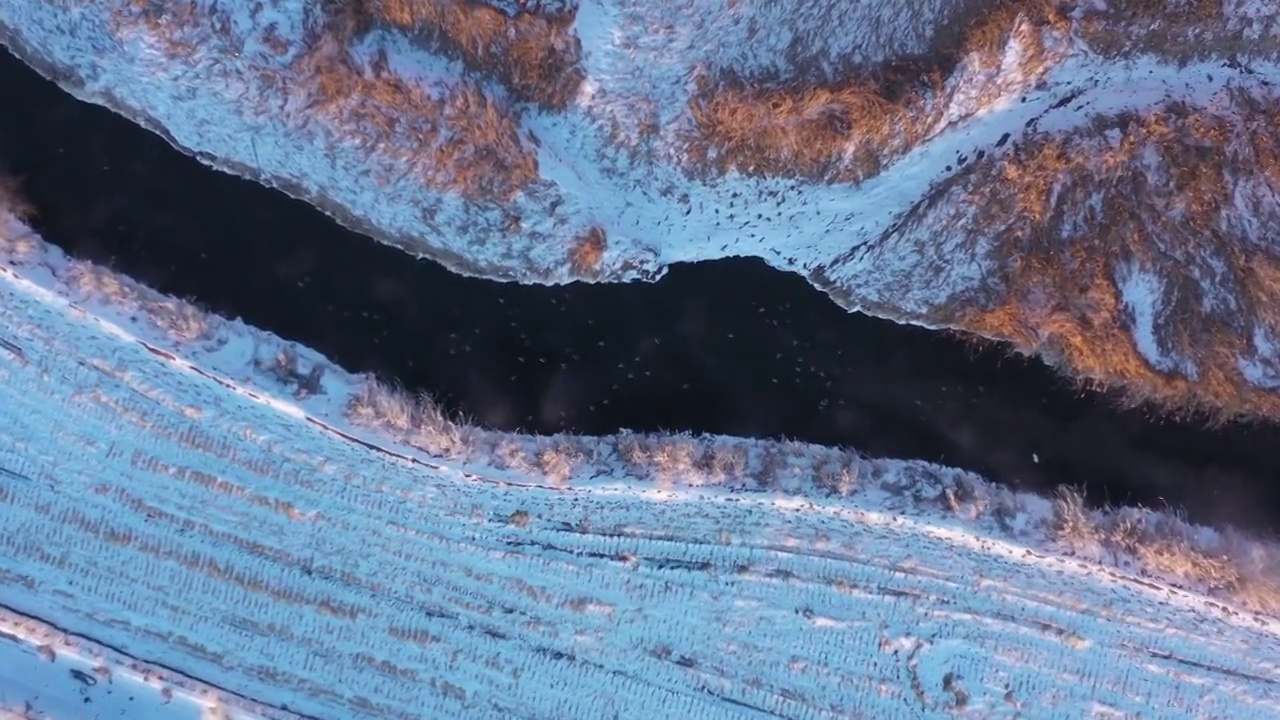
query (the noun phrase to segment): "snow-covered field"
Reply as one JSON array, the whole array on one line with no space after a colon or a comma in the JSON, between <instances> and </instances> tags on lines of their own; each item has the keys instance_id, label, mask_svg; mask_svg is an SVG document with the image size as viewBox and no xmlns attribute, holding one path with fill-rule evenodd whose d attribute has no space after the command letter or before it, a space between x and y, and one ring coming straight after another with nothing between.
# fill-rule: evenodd
<instances>
[{"instance_id":1,"label":"snow-covered field","mask_svg":"<svg viewBox=\"0 0 1280 720\"><path fill-rule=\"evenodd\" d=\"M311 202L353 227L463 273L524 282L564 282L580 276L583 238L597 239L587 251L591 278L603 281L658 278L671 263L755 255L779 268L801 273L847 308L934 327L952 326L1015 342L1026 352L1044 352L1069 372L1182 404L1263 415L1279 413L1270 378L1276 329L1207 300L1196 313L1227 313L1226 325L1250 324L1253 346L1215 348L1215 367L1239 398L1197 390L1193 346L1157 352L1142 311L1117 311L1116 319L1142 351L1143 372L1056 352L1052 343L1086 345L1070 324L1028 312L1007 327L973 319L982 302L1036 303L1075 310L1077 298L1032 289L1029 301L997 281L1010 263L974 225L974 202L958 179L982 162L988 170L1025 140L1081 130L1125 112L1147 113L1175 102L1212 111L1229 108L1231 92L1268 101L1279 74L1276 14L1264 2L1225 2L1186 45L1152 46L1163 33L1178 32L1179 2L1169 4L1170 23L1113 28L1133 46L1122 52L1107 47L1107 30L1083 32L1089 13L1124 12L1127 3L1074 3L1066 25L1013 20L1002 48L962 56L915 122L912 142L886 155L874 174L854 184L690 168L690 146L700 131L693 110L701 85L727 73L827 83L860 66L928 51L932 26L950 26L965 3L943 0L902 3L774 2L581 0L569 31L581 48L573 58L582 80L564 108L515 102L506 86L396 30L376 26L337 40L326 8L373 7L380 3L273 0L245 3L188 0L164 4L110 0L11 0L0 5L0 41L78 97L114 108L212 166L262 181ZM1275 243L1261 231L1279 211L1264 178L1227 176L1227 196L1240 201L1220 222L1225 245L1208 250L1191 278L1165 277L1143 286L1172 293L1187 280L1210 297L1239 253L1273 254ZM502 175L507 160L533 174L511 197L474 197L460 190L462 173ZM1201 319L1183 312L1159 315L1165 335L1194 334ZM501 129L502 142L473 146L478 117ZM839 162L852 163L860 147L853 137ZM1128 308L1136 284L1119 289ZM1156 369L1178 369L1165 379Z\"/></svg>"},{"instance_id":2,"label":"snow-covered field","mask_svg":"<svg viewBox=\"0 0 1280 720\"><path fill-rule=\"evenodd\" d=\"M1280 714L1280 623L1208 588L1175 587L1120 556L1072 557L1048 540L1053 504L926 463L855 459L842 493L819 492L810 463L829 449L751 442L794 471L767 489L733 477L718 485L638 481L610 453L606 438L566 483L494 466L493 461L436 459L346 420L345 407L362 380L330 368L317 394L299 397L252 362L281 344L263 332L185 309L102 269L70 261L9 217L0 233L0 604L0 708L40 718L320 717L324 718L975 717L1275 717ZM299 348L302 368L324 360ZM1253 544L1247 554L1260 557L1275 549Z\"/></svg>"}]
</instances>

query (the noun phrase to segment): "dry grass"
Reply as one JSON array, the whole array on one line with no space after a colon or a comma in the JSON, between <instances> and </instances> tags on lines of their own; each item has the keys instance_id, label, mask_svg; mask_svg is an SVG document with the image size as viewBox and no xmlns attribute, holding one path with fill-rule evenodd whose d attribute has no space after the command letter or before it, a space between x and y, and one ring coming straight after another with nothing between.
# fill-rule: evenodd
<instances>
[{"instance_id":1,"label":"dry grass","mask_svg":"<svg viewBox=\"0 0 1280 720\"><path fill-rule=\"evenodd\" d=\"M356 423L389 431L397 440L434 455L451 459L465 459L471 457L477 448L478 429L463 422L454 422L435 402L425 395L414 397L400 390L370 379L353 397L347 408L348 417Z\"/></svg>"},{"instance_id":2,"label":"dry grass","mask_svg":"<svg viewBox=\"0 0 1280 720\"><path fill-rule=\"evenodd\" d=\"M535 151L525 143L515 111L476 80L460 78L444 89L428 89L395 74L382 56L365 68L352 54L352 48L373 22L361 0L319 0L314 24L308 26L298 53L278 69L263 70L260 79L276 87L279 94L295 96L308 113L327 119L344 136L362 148L393 156L428 188L454 192L471 201L504 203L538 177ZM227 23L226 12L217 5L160 3L155 0L132 0L114 17L118 33L127 37L143 27L147 36L163 44L166 54L176 58L192 57L205 45L237 42ZM269 35L262 42L270 48L272 40ZM234 45L226 51L239 54Z\"/></svg>"},{"instance_id":3,"label":"dry grass","mask_svg":"<svg viewBox=\"0 0 1280 720\"><path fill-rule=\"evenodd\" d=\"M999 269L980 299L968 298L940 310L933 320L985 336L1010 340L1023 352L1038 354L1077 377L1125 389L1128 401L1212 414L1221 419L1239 415L1280 416L1280 398L1249 385L1239 367L1242 358L1273 366L1278 360L1252 346L1255 331L1280 337L1280 248L1256 229L1280 225L1280 133L1280 100L1256 97L1236 88L1220 99L1227 105L1209 111L1174 102L1149 113L1100 118L1089 127L1066 136L1035 135L1003 157L980 162L963 181L953 208L976 213L971 228L975 244L991 239L990 256ZM1121 281L1136 271L1158 282L1159 293L1136 302L1154 308L1154 341L1164 360L1157 368L1138 346L1138 309L1125 303Z\"/></svg>"},{"instance_id":4,"label":"dry grass","mask_svg":"<svg viewBox=\"0 0 1280 720\"><path fill-rule=\"evenodd\" d=\"M1213 531L1191 525L1176 515L1133 508L1090 510L1079 490L1062 488L1055 499L1049 530L1053 539L1074 553L1089 556L1109 553L1112 561L1146 575L1206 588L1211 594L1232 598L1255 611L1273 614L1280 612L1280 553L1272 546L1233 532Z\"/></svg>"},{"instance_id":5,"label":"dry grass","mask_svg":"<svg viewBox=\"0 0 1280 720\"><path fill-rule=\"evenodd\" d=\"M25 224L36 216L36 210L23 193L18 179L0 171L0 251L16 261L25 260L35 255L39 248L39 242L37 237ZM18 228L11 224L6 228L5 221L6 215L17 221Z\"/></svg>"},{"instance_id":6,"label":"dry grass","mask_svg":"<svg viewBox=\"0 0 1280 720\"><path fill-rule=\"evenodd\" d=\"M112 305L134 311L171 340L180 343L191 343L210 339L221 324L221 319L188 302L162 295L105 267L84 260L73 260L68 263L63 279L67 286L80 294L104 301Z\"/></svg>"},{"instance_id":7,"label":"dry grass","mask_svg":"<svg viewBox=\"0 0 1280 720\"><path fill-rule=\"evenodd\" d=\"M307 109L333 118L352 131L351 136L371 148L403 148L404 160L430 187L455 191L470 200L506 201L539 176L535 154L523 141L515 112L476 82L462 78L451 86L441 98L394 74L383 56L367 70L360 68L350 53L350 47L371 21L359 13L360 7L337 0L324 1L324 22L309 29L305 47L290 71L309 81Z\"/></svg>"},{"instance_id":8,"label":"dry grass","mask_svg":"<svg viewBox=\"0 0 1280 720\"><path fill-rule=\"evenodd\" d=\"M1062 32L1069 26L1053 0L997 0L974 7L959 32L940 33L932 55L899 60L855 71L841 83L810 82L800 78L745 78L731 72L715 78L701 77L689 105L696 130L684 149L694 165L720 174L733 169L748 175L797 177L828 182L856 182L878 174L887 163L922 141L939 120L947 98L948 76L965 57L984 69L998 65L1005 46L1015 34L1026 51L1024 72L1030 77L1042 73L1046 60L1041 33L1051 30Z\"/></svg>"},{"instance_id":9,"label":"dry grass","mask_svg":"<svg viewBox=\"0 0 1280 720\"><path fill-rule=\"evenodd\" d=\"M536 453L537 469L541 475L554 485L566 486L580 466L594 460L589 447L577 438L565 436L543 443Z\"/></svg>"},{"instance_id":10,"label":"dry grass","mask_svg":"<svg viewBox=\"0 0 1280 720\"><path fill-rule=\"evenodd\" d=\"M580 64L580 44L572 29L574 12L552 14L522 13L510 16L489 5L471 0L356 0L363 3L363 11L374 24L401 30L430 43L440 50L459 58L471 69L499 80L520 100L534 102L549 109L562 109L572 100L584 77Z\"/></svg>"},{"instance_id":11,"label":"dry grass","mask_svg":"<svg viewBox=\"0 0 1280 720\"><path fill-rule=\"evenodd\" d=\"M589 230L574 239L569 251L569 262L571 271L575 276L588 278L597 276L602 261L607 247L607 237L605 231L598 226L592 226Z\"/></svg>"},{"instance_id":12,"label":"dry grass","mask_svg":"<svg viewBox=\"0 0 1280 720\"><path fill-rule=\"evenodd\" d=\"M1244 40L1240 35L1225 26L1225 0L1111 0L1104 11L1085 5L1082 18L1078 25L1079 34L1094 50L1106 56L1113 57L1141 52L1155 54L1180 62L1213 55L1224 57L1232 52L1262 49L1258 45Z\"/></svg>"}]
</instances>

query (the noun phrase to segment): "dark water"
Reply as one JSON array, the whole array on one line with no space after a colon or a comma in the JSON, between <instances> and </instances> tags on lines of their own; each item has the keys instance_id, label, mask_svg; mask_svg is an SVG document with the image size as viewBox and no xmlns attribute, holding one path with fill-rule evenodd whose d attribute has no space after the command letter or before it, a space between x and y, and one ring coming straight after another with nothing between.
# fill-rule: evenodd
<instances>
[{"instance_id":1,"label":"dark water","mask_svg":"<svg viewBox=\"0 0 1280 720\"><path fill-rule=\"evenodd\" d=\"M431 394L449 408L495 428L607 434L622 428L684 430L844 444L874 455L920 458L979 471L995 479L1037 489L1060 483L1083 484L1093 500L1184 506L1196 520L1231 520L1262 528L1280 528L1280 432L1275 426L1235 426L1213 432L1191 423L1160 423L1142 412L1117 412L1100 396L1077 394L1039 362L1007 358L934 333L847 313L798 277L769 269L757 260L728 260L676 267L656 284L524 286L464 278L345 230L310 207L262 186L213 171L171 148L165 141L104 109L75 101L7 54L0 52L0 165L16 175L39 214L35 224L45 238L78 257L104 262L164 292L195 299L203 305L319 350L350 371L370 371Z\"/></svg>"}]
</instances>

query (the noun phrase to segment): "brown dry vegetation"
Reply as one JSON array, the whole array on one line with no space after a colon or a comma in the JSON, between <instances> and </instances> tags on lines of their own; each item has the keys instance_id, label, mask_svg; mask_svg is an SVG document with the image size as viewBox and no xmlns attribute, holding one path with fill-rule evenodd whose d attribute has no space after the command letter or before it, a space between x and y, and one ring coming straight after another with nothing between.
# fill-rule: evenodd
<instances>
[{"instance_id":1,"label":"brown dry vegetation","mask_svg":"<svg viewBox=\"0 0 1280 720\"><path fill-rule=\"evenodd\" d=\"M285 93L301 98L307 111L334 122L344 137L385 154L398 155L410 172L431 189L456 192L471 201L504 202L539 177L535 153L524 141L514 109L473 80L460 78L444 89L429 90L396 75L382 56L365 69L352 54L352 46L373 24L361 0L319 0L315 23L308 27L301 49L284 68L264 71L262 78ZM205 43L228 43L235 39L217 5L159 3L154 0L130 0L115 18L117 32L124 35L143 27L173 57L192 57ZM267 31L262 44L272 48L272 34Z\"/></svg>"},{"instance_id":2,"label":"brown dry vegetation","mask_svg":"<svg viewBox=\"0 0 1280 720\"><path fill-rule=\"evenodd\" d=\"M973 56L981 68L997 66L1004 47L1015 31L1026 50L1025 71L1035 77L1047 62L1041 33L1066 30L1068 22L1053 0L994 0L967 8L960 27L940 30L932 53L856 70L839 83L817 82L803 78L747 78L730 71L714 78L700 77L689 107L697 131L687 141L686 152L693 165L722 173L732 169L750 175L797 177L830 182L856 182L878 174L883 166L924 139L939 118L944 105L948 76L962 57Z\"/></svg>"},{"instance_id":3,"label":"brown dry vegetation","mask_svg":"<svg viewBox=\"0 0 1280 720\"><path fill-rule=\"evenodd\" d=\"M1080 36L1096 51L1106 56L1117 56L1139 52L1156 54L1178 62L1183 62L1212 55L1224 57L1236 52L1251 52L1265 49L1261 45L1244 39L1240 34L1225 28L1225 0L1112 0L1105 11L1091 10L1087 6L1077 26Z\"/></svg>"},{"instance_id":4,"label":"brown dry vegetation","mask_svg":"<svg viewBox=\"0 0 1280 720\"><path fill-rule=\"evenodd\" d=\"M440 50L461 59L470 69L500 80L518 99L537 103L550 109L561 109L571 101L584 76L579 63L580 44L572 29L573 13L546 14L525 13L509 16L489 5L469 0L355 0L363 3L363 11L374 24L397 29L430 43Z\"/></svg>"},{"instance_id":5,"label":"brown dry vegetation","mask_svg":"<svg viewBox=\"0 0 1280 720\"><path fill-rule=\"evenodd\" d=\"M1061 488L1054 502L1050 533L1052 538L1072 552L1088 556L1108 555L1114 563L1131 566L1144 574L1203 586L1213 594L1231 598L1256 611L1271 614L1280 613L1280 555L1273 550L1264 552L1256 541L1234 532L1205 533L1174 515L1133 508L1118 508L1095 512L1088 509L1080 492L1072 488Z\"/></svg>"},{"instance_id":6,"label":"brown dry vegetation","mask_svg":"<svg viewBox=\"0 0 1280 720\"><path fill-rule=\"evenodd\" d=\"M522 141L515 112L474 81L462 79L452 85L443 98L428 94L424 89L393 74L383 57L365 73L349 54L355 38L366 29L370 20L344 0L325 0L324 23L310 29L305 50L295 63L299 76L312 80L309 109L333 116L369 146L397 147L410 140L404 154L406 159L431 187L454 190L470 200L506 200L538 177L535 154Z\"/></svg>"},{"instance_id":7,"label":"brown dry vegetation","mask_svg":"<svg viewBox=\"0 0 1280 720\"><path fill-rule=\"evenodd\" d=\"M180 343L190 343L209 339L222 323L221 319L187 302L158 293L107 268L82 260L72 260L67 264L63 279L68 287L80 293L107 301L111 304L137 312L171 340Z\"/></svg>"},{"instance_id":8,"label":"brown dry vegetation","mask_svg":"<svg viewBox=\"0 0 1280 720\"><path fill-rule=\"evenodd\" d=\"M1126 389L1131 401L1212 413L1223 419L1233 414L1280 416L1280 397L1247 384L1238 366L1239 359L1257 356L1252 344L1255 328L1280 334L1280 248L1256 229L1280 225L1280 133L1280 100L1235 89L1222 99L1227 106L1212 111L1175 102L1145 114L1130 113L1095 119L1092 125L1068 135L1035 135L1002 157L979 162L948 196L955 213L974 212L969 232L975 244L991 241L990 256L999 268L980 298L968 298L938 310L931 320L991 337L1012 340L1020 351L1039 354L1078 377ZM1163 371L1152 367L1136 345L1133 318L1120 293L1118 278L1132 267L1158 279L1163 291L1156 300L1154 330L1161 355L1173 360ZM1275 358L1257 357L1258 362L1274 364Z\"/></svg>"},{"instance_id":9,"label":"brown dry vegetation","mask_svg":"<svg viewBox=\"0 0 1280 720\"><path fill-rule=\"evenodd\" d=\"M1015 33L1025 51L1026 75L1038 77L1048 60L1043 41L1045 32L1064 34L1073 29L1093 50L1112 57L1145 51L1183 62L1212 55L1234 60L1236 54L1280 53L1280 44L1247 39L1225 26L1224 0L1112 0L1105 10L1083 9L1077 22L1069 19L1061 0L978 0L957 5L959 16L936 32L929 54L851 70L839 83L822 82L804 77L804 71L787 78L747 78L730 71L713 78L701 77L689 107L697 131L687 142L687 152L695 168L721 173L733 169L749 175L796 177L827 182L856 182L877 174L883 166L921 141L937 120L951 74L962 57L986 70L998 65L1006 45ZM1275 26L1276 20L1258 33L1265 38Z\"/></svg>"},{"instance_id":10,"label":"brown dry vegetation","mask_svg":"<svg viewBox=\"0 0 1280 720\"><path fill-rule=\"evenodd\" d=\"M589 230L577 237L573 242L569 251L570 269L577 277L593 277L597 274L607 246L607 237L604 230L598 226L592 226Z\"/></svg>"}]
</instances>

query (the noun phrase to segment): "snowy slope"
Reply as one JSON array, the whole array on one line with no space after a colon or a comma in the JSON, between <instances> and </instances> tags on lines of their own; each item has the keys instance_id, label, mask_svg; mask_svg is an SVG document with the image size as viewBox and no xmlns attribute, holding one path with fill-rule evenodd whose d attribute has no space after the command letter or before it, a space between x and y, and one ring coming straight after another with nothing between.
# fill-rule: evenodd
<instances>
[{"instance_id":1,"label":"snowy slope","mask_svg":"<svg viewBox=\"0 0 1280 720\"><path fill-rule=\"evenodd\" d=\"M204 707L265 708L324 718L954 717L1067 718L1128 716L1266 718L1280 716L1280 623L1192 588L1179 589L1116 563L1068 557L1045 540L1049 501L990 488L971 476L922 463L865 460L848 497L818 492L812 475L765 491L746 491L736 477L722 487L637 482L614 463L588 460L575 481L556 487L535 475L428 456L348 423L342 408L360 381L331 369L318 395L298 399L253 365L252 356L274 341L261 332L214 318L175 324L172 307L108 272L69 261L9 218L0 238L0 544L0 606L117 652L98 661L116 676L129 657L197 680L159 716L128 708L128 717L184 717ZM61 720L85 697L113 708L101 687L65 681L85 662L59 653L52 668L31 661L34 639L5 630L0 653L19 662L0 671L0 708L31 704ZM959 487L1007 507L1002 518L945 509ZM822 448L756 443L797 468Z\"/></svg>"},{"instance_id":2,"label":"snowy slope","mask_svg":"<svg viewBox=\"0 0 1280 720\"><path fill-rule=\"evenodd\" d=\"M533 139L541 181L500 208L465 200L454 193L425 185L415 173L412 134L360 138L358 129L320 113L290 64L320 21L314 4L296 0L266 0L235 11L205 0L178 3L159 20L142 19L121 0L63 1L13 0L0 7L0 40L78 96L117 109L212 165L262 180L311 201L343 220L419 255L430 256L461 272L525 281L560 282L573 278L566 257L571 239L593 226L603 228L609 241L599 279L656 278L669 263L747 254L804 274L819 269L850 307L902 308L906 314L978 286L986 269L980 252L930 227L935 244L892 235L900 218L979 150L996 155L1003 135L1008 149L1032 126L1047 133L1081 127L1097 115L1147 108L1173 97L1204 105L1225 87L1264 88L1280 77L1280 65L1258 58L1246 68L1226 69L1219 57L1176 64L1145 54L1120 61L1097 56L1070 35L1045 36L1047 64L1033 73L1023 65L1024 48L1012 41L996 72L962 65L951 80L945 109L924 143L864 183L829 185L735 175L704 182L677 168L694 76L720 67L765 73L786 57L797 66L830 54L869 61L920 51L929 19L953 3L924 3L907 11L860 3L845 11L818 5L802 13L771 3L582 1L575 22L586 80L570 108L552 114L530 106L516 109L521 131ZM353 55L367 65L378 58L430 98L442 98L464 73L459 62L429 53L390 33L374 30L361 39ZM619 151L614 141L652 120L661 130L646 160ZM888 234L895 241L892 259L873 252ZM949 257L948 268L927 262L934 257Z\"/></svg>"},{"instance_id":3,"label":"snowy slope","mask_svg":"<svg viewBox=\"0 0 1280 720\"><path fill-rule=\"evenodd\" d=\"M1280 46L1274 8L1243 0L1222 5L1221 16L1184 43L1179 25L1117 26L1110 32L1134 47L1108 50L1105 26L1085 39L1081 24L1035 26L1016 19L1003 48L964 56L913 121L915 140L886 155L874 174L856 183L704 172L690 158L699 131L691 106L701 83L724 76L800 78L807 83L837 82L859 66L928 52L934 27L951 28L968 3L946 0L894 3L582 0L569 31L581 49L574 59L582 80L565 106L552 109L514 100L504 85L391 29L372 27L338 41L327 8L361 7L361 3L290 0L232 3L198 0L156 4L107 0L11 0L0 5L0 41L80 98L112 107L213 166L268 183L318 206L353 228L464 273L523 282L564 282L581 276L604 281L657 278L670 263L755 255L777 267L800 273L846 308L933 327L949 326L1015 342L1025 352L1041 352L1070 372L1173 405L1274 416L1275 327L1216 306L1196 310L1257 339L1251 346L1213 348L1215 368L1237 396L1198 389L1194 348L1155 348L1141 308L1116 314L1147 366L1144 370L1057 353L1052 344L1113 344L1100 338L1079 339L1055 320L1028 316L1006 326L974 319L1001 302L1077 308L1076 298L1000 286L999 277L1017 259L1001 256L974 220L975 205L962 180L981 162L987 173L1025 140L1080 131L1125 112L1145 113L1173 102L1230 114L1232 92L1273 104ZM1262 231L1280 211L1264 178L1231 174L1227 194L1238 202L1223 218L1224 246L1206 251L1192 281L1206 296L1221 292L1214 273L1242 253L1277 255L1275 241ZM1158 299L1142 296L1145 311L1159 318L1158 335L1199 333L1197 315L1157 312ZM519 184L513 195L476 197L466 191L486 184ZM1172 294L1186 279L1166 270L1161 281L1142 285ZM1108 3L1083 3L1071 17L1108 8ZM1116 289L1129 308L1136 284ZM853 139L842 156L848 165L860 150ZM1224 141L1248 148L1247 137Z\"/></svg>"}]
</instances>

